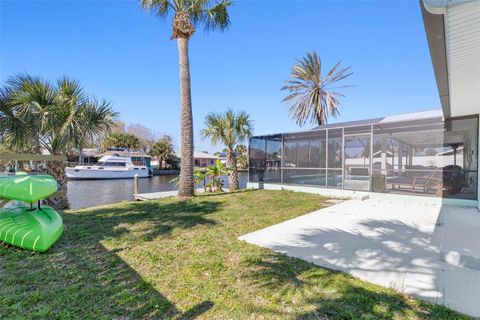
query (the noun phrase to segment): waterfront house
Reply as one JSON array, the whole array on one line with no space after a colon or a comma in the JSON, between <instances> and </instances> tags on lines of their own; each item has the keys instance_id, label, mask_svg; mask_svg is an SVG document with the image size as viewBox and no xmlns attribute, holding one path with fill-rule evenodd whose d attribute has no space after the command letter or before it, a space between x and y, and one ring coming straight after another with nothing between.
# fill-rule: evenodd
<instances>
[{"instance_id":1,"label":"waterfront house","mask_svg":"<svg viewBox=\"0 0 480 320\"><path fill-rule=\"evenodd\" d=\"M194 166L197 167L206 167L211 165L215 165L216 160L220 158L218 157L213 155L207 154L209 153L195 151L194 154Z\"/></svg>"},{"instance_id":2,"label":"waterfront house","mask_svg":"<svg viewBox=\"0 0 480 320\"><path fill-rule=\"evenodd\" d=\"M338 204L241 236L240 239L328 268L347 272L366 281L388 287L424 300L440 304L474 317L480 317L480 227L479 146L480 82L480 1L458 1L421 0L420 4L441 105L440 109L386 116L378 118L323 125L308 131L272 134L252 137L249 142L249 186L277 190L282 189L316 193L333 198L349 199ZM440 315L435 318L454 318Z\"/></svg>"},{"instance_id":3,"label":"waterfront house","mask_svg":"<svg viewBox=\"0 0 480 320\"><path fill-rule=\"evenodd\" d=\"M479 157L480 69L480 2L460 1L454 2L427 0L420 3L442 109L388 116L380 118L324 125L305 132L281 133L252 137L249 142L249 185L253 187L276 188L280 185L285 188L343 196L347 196L360 192L375 192L396 194L425 195L455 200L450 203L474 204L479 207L480 189L478 178Z\"/></svg>"},{"instance_id":4,"label":"waterfront house","mask_svg":"<svg viewBox=\"0 0 480 320\"><path fill-rule=\"evenodd\" d=\"M80 158L80 152L76 149L71 160L76 164L84 165L92 165L98 162L98 155L102 152L97 148L86 148L82 149L82 154ZM69 160L70 162L70 158L69 156Z\"/></svg>"}]
</instances>

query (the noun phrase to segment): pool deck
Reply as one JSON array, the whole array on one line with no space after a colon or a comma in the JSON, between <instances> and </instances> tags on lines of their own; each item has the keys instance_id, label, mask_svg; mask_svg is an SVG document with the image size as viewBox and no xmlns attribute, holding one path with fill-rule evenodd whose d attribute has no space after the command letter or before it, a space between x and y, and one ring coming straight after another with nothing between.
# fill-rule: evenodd
<instances>
[{"instance_id":1,"label":"pool deck","mask_svg":"<svg viewBox=\"0 0 480 320\"><path fill-rule=\"evenodd\" d=\"M368 199L363 201L357 200L349 200L239 237L239 239L259 246L264 247L332 269L344 271L369 282L400 291L430 302L441 304L465 314L480 318L480 213L477 208L447 206L430 202L419 203L419 201L380 199Z\"/></svg>"}]
</instances>

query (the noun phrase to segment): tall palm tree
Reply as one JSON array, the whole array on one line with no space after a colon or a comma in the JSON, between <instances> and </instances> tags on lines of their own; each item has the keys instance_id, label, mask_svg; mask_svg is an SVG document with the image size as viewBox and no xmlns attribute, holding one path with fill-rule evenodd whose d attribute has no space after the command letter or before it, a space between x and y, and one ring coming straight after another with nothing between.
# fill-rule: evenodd
<instances>
[{"instance_id":1,"label":"tall palm tree","mask_svg":"<svg viewBox=\"0 0 480 320\"><path fill-rule=\"evenodd\" d=\"M47 149L51 155L61 155L84 144L88 141L109 131L117 115L106 101L100 102L94 99L89 99L78 82L65 77L58 80L55 85L38 77L27 75L18 75L9 79L5 88L2 88L0 118L5 119L0 125L0 132L2 132L5 143L11 147L20 148L27 148L33 144L37 153L41 147ZM47 166L48 173L52 175L58 183L60 192L58 197L50 198L48 202L57 208L69 208L67 193L67 181L64 162L48 161Z\"/></svg>"},{"instance_id":2,"label":"tall palm tree","mask_svg":"<svg viewBox=\"0 0 480 320\"><path fill-rule=\"evenodd\" d=\"M181 168L179 186L179 196L184 197L194 196L194 180L193 149L193 125L191 95L189 61L188 46L188 42L195 31L195 26L202 25L207 29L213 30L216 29L223 30L227 28L230 22L227 8L233 3L229 0L222 0L209 7L210 1L204 0L140 0L140 4L144 10L153 12L156 15L164 19L173 14L172 27L172 34L171 39L177 39L181 95L181 148L180 152L181 160Z\"/></svg>"},{"instance_id":3,"label":"tall palm tree","mask_svg":"<svg viewBox=\"0 0 480 320\"><path fill-rule=\"evenodd\" d=\"M286 90L290 93L282 100L290 104L289 111L290 116L302 127L309 119L311 123L321 125L326 124L328 116L336 117L339 113L338 108L340 104L338 99L344 95L334 90L342 88L349 87L348 85L337 86L336 83L348 77L352 74L349 67L340 69L340 60L322 79L321 68L321 61L316 52L311 53L307 52L306 57L298 59L296 64L292 67L290 79L286 83L282 90Z\"/></svg>"},{"instance_id":4,"label":"tall palm tree","mask_svg":"<svg viewBox=\"0 0 480 320\"><path fill-rule=\"evenodd\" d=\"M229 109L225 114L221 114L211 113L206 116L204 123L206 128L201 130L202 139L209 138L212 144L222 144L226 146L227 152L227 165L231 170L229 174L229 191L239 190L237 167L237 161L235 153L235 147L237 144L242 142L252 135L253 129L253 124L248 114L243 111L236 113Z\"/></svg>"}]
</instances>

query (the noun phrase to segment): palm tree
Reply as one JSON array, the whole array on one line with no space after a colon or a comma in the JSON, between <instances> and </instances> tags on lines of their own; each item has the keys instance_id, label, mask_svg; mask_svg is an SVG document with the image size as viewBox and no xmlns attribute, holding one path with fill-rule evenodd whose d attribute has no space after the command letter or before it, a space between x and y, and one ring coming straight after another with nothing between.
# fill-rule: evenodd
<instances>
[{"instance_id":1,"label":"palm tree","mask_svg":"<svg viewBox=\"0 0 480 320\"><path fill-rule=\"evenodd\" d=\"M237 161L235 153L235 146L251 136L253 131L253 124L248 115L243 111L236 113L229 109L225 114L219 114L211 113L206 116L204 123L206 128L201 130L201 134L202 138L210 138L212 144L218 144L220 143L226 146L227 152L227 167L231 168L231 172L229 174L229 191L239 190L237 167Z\"/></svg>"},{"instance_id":2,"label":"palm tree","mask_svg":"<svg viewBox=\"0 0 480 320\"><path fill-rule=\"evenodd\" d=\"M9 79L0 96L0 117L2 121L0 125L0 130L3 134L4 141L10 148L24 149L34 145L35 152L40 152L40 148L45 148L53 155L61 155L84 144L84 143L108 132L118 114L114 111L106 101L101 102L87 97L79 83L66 77L59 79L55 85L38 77L27 75L18 75ZM57 208L69 208L67 193L67 178L65 172L65 163L56 161L48 161L47 170L58 182L60 192L58 196L50 198L47 202Z\"/></svg>"},{"instance_id":3,"label":"palm tree","mask_svg":"<svg viewBox=\"0 0 480 320\"><path fill-rule=\"evenodd\" d=\"M124 148L134 150L138 150L141 146L141 142L138 137L134 135L129 133L114 132L105 137L102 143L103 149L114 148Z\"/></svg>"},{"instance_id":4,"label":"palm tree","mask_svg":"<svg viewBox=\"0 0 480 320\"><path fill-rule=\"evenodd\" d=\"M235 151L235 152L238 156L237 161L238 161L238 165L241 169L245 169L248 168L248 149L245 145L241 144L240 144L236 146Z\"/></svg>"},{"instance_id":5,"label":"palm tree","mask_svg":"<svg viewBox=\"0 0 480 320\"><path fill-rule=\"evenodd\" d=\"M163 163L172 158L173 158L174 154L173 146L171 137L167 135L163 136L163 137L153 144L150 154L151 155L158 158L159 162L159 169L163 169Z\"/></svg>"},{"instance_id":6,"label":"palm tree","mask_svg":"<svg viewBox=\"0 0 480 320\"><path fill-rule=\"evenodd\" d=\"M207 186L211 191L216 192L223 192L222 188L224 183L223 184L222 177L224 175L230 175L234 169L225 166L221 163L220 159L217 159L215 165L208 166L204 172L205 177L204 178L205 180L209 180L204 188L205 192ZM201 178L201 174L196 177ZM229 187L230 191L233 191L230 189Z\"/></svg>"},{"instance_id":7,"label":"palm tree","mask_svg":"<svg viewBox=\"0 0 480 320\"><path fill-rule=\"evenodd\" d=\"M309 119L311 123L321 125L326 124L328 116L332 116L336 117L339 113L339 98L345 95L333 90L350 86L347 85L335 86L335 84L351 75L350 68L351 67L340 69L340 60L322 79L321 70L321 61L316 52L311 53L307 52L307 56L297 60L297 63L292 67L290 79L286 83L286 85L280 89L289 91L289 95L284 98L283 102L291 103L289 111L290 116L302 127Z\"/></svg>"},{"instance_id":8,"label":"palm tree","mask_svg":"<svg viewBox=\"0 0 480 320\"><path fill-rule=\"evenodd\" d=\"M184 197L193 196L195 187L193 172L194 168L193 159L193 125L191 95L189 62L188 47L188 42L195 31L195 26L202 25L207 29L218 29L223 30L227 28L230 22L227 8L233 3L229 0L222 0L209 7L210 1L204 0L140 0L140 4L144 10L153 12L156 15L164 19L173 14L172 27L172 34L171 39L177 39L178 50L181 97L181 148L180 152L181 162L181 167L179 189L179 196Z\"/></svg>"},{"instance_id":9,"label":"palm tree","mask_svg":"<svg viewBox=\"0 0 480 320\"><path fill-rule=\"evenodd\" d=\"M247 146L246 146L242 144L238 144L235 149L236 152L240 154L245 153L247 153L248 149Z\"/></svg>"}]
</instances>

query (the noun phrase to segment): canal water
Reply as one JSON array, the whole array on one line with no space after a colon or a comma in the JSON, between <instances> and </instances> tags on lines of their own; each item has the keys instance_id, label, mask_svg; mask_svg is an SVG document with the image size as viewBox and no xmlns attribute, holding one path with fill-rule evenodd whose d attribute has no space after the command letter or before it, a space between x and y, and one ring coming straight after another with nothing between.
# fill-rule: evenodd
<instances>
[{"instance_id":1,"label":"canal water","mask_svg":"<svg viewBox=\"0 0 480 320\"><path fill-rule=\"evenodd\" d=\"M124 201L130 201L134 200L133 193L133 179L116 179L114 180L73 180L68 182L68 195L72 209L78 209L107 204L118 203ZM139 192L142 193L177 190L175 183L170 183L170 181L178 176L172 175L167 176L156 176L149 178L139 179ZM248 172L239 172L239 180L240 188L245 188L248 180ZM224 187L228 189L228 178L224 176Z\"/></svg>"}]
</instances>

